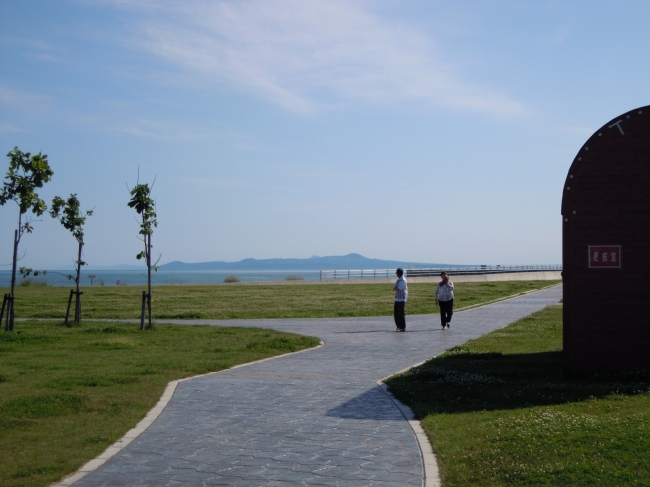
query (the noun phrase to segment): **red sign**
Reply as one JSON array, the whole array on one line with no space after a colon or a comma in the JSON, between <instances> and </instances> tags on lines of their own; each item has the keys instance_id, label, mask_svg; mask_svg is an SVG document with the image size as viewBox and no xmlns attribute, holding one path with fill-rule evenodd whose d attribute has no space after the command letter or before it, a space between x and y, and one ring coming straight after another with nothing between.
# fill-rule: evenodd
<instances>
[{"instance_id":1,"label":"red sign","mask_svg":"<svg viewBox=\"0 0 650 487\"><path fill-rule=\"evenodd\" d=\"M589 246L589 268L621 268L621 245L608 245L606 246Z\"/></svg>"}]
</instances>

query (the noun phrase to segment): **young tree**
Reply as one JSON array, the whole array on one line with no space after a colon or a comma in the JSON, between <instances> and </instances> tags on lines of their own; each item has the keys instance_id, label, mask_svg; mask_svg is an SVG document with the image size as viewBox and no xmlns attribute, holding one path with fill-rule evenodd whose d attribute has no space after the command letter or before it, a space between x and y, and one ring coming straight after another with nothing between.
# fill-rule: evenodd
<instances>
[{"instance_id":1,"label":"young tree","mask_svg":"<svg viewBox=\"0 0 650 487\"><path fill-rule=\"evenodd\" d=\"M150 329L152 325L151 284L151 270L157 271L157 263L160 258L153 265L151 251L152 247L151 240L154 228L157 227L157 217L155 211L155 202L151 197L152 185L151 189L148 184L138 184L130 190L131 199L128 204L129 207L134 208L141 217L140 228L139 234L143 236L144 250L136 255L137 260L145 258L147 267L147 292L143 297L143 307L146 301L148 312L148 326ZM144 330L144 307L141 316L141 330Z\"/></svg>"},{"instance_id":2,"label":"young tree","mask_svg":"<svg viewBox=\"0 0 650 487\"><path fill-rule=\"evenodd\" d=\"M74 320L78 325L81 321L81 294L79 288L81 266L87 265L82 259L82 251L84 244L84 234L83 227L88 216L92 216L93 211L89 210L84 213L80 210L80 204L76 194L71 194L67 201L57 196L52 200L52 207L49 213L53 218L57 218L66 229L70 231L78 243L78 256L75 262L76 270L76 276L70 275L65 276L76 283L75 297L75 313ZM68 317L70 302L66 316L66 324Z\"/></svg>"},{"instance_id":3,"label":"young tree","mask_svg":"<svg viewBox=\"0 0 650 487\"><path fill-rule=\"evenodd\" d=\"M7 302L7 320L5 326L5 331L14 331L14 297L19 243L23 234L32 232L31 219L23 222L23 215L29 211L38 216L42 215L46 210L46 205L36 192L36 188L42 188L45 183L50 181L53 174L47 160L47 156L40 153L33 156L29 153L23 153L16 147L6 155L10 160L8 169L0 195L0 207L9 201L14 201L19 207L18 227L14 233L14 240L12 264L11 290L5 301Z\"/></svg>"}]
</instances>

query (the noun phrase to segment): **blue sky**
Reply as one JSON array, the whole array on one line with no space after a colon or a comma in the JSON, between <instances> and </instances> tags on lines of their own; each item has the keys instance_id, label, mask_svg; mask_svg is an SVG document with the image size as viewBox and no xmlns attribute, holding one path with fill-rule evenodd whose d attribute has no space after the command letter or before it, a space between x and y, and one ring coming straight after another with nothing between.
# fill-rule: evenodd
<instances>
[{"instance_id":1,"label":"blue sky","mask_svg":"<svg viewBox=\"0 0 650 487\"><path fill-rule=\"evenodd\" d=\"M650 8L648 1L308 1L302 0L218 1L62 1L0 0L0 148L4 154L14 148L47 154L55 175L40 193L44 199L77 193L84 207L95 210L86 227L85 259L92 265L134 264L140 245L126 186L135 184L139 167L141 183L153 181L160 223L152 241L163 263L175 260L190 262L359 253L373 258L465 264L553 264L562 262L560 204L563 180L577 150L597 128L621 113L649 103L650 39L647 28ZM57 267L74 259L75 241L61 225L47 217L21 243L22 265L40 268ZM17 206L0 206L0 264L10 263Z\"/></svg>"}]
</instances>

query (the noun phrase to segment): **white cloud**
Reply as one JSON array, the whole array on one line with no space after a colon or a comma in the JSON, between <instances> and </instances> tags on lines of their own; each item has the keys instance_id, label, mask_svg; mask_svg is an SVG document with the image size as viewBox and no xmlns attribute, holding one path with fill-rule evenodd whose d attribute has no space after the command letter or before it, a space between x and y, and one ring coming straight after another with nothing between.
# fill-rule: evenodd
<instances>
[{"instance_id":1,"label":"white cloud","mask_svg":"<svg viewBox=\"0 0 650 487\"><path fill-rule=\"evenodd\" d=\"M231 144L235 144L240 149L247 149L251 150L255 148L254 143L248 135L225 128L202 125L185 121L173 120L161 118L154 119L148 118L126 117L118 123L109 124L110 130L115 133L141 138L146 138L161 141L194 141L204 139L217 139L228 140Z\"/></svg>"},{"instance_id":2,"label":"white cloud","mask_svg":"<svg viewBox=\"0 0 650 487\"><path fill-rule=\"evenodd\" d=\"M295 112L308 114L321 106L358 101L375 104L394 103L406 100L422 101L429 104L504 115L517 115L527 111L521 104L507 97L462 80L452 65L439 54L432 39L424 33L380 17L363 8L367 3L335 0L271 0L219 1L189 0L182 2L112 2L124 8L137 10L143 14L136 23L136 41L138 46L195 75L200 73L214 83L226 83Z\"/></svg>"},{"instance_id":3,"label":"white cloud","mask_svg":"<svg viewBox=\"0 0 650 487\"><path fill-rule=\"evenodd\" d=\"M14 110L28 112L26 113L40 112L44 109L48 109L51 108L51 100L46 96L38 94L14 90L5 86L0 86L0 105Z\"/></svg>"},{"instance_id":4,"label":"white cloud","mask_svg":"<svg viewBox=\"0 0 650 487\"><path fill-rule=\"evenodd\" d=\"M10 47L20 49L25 56L32 56L45 61L59 61L55 55L57 52L57 48L52 44L33 38L7 37L3 36L1 40L2 44L6 47Z\"/></svg>"},{"instance_id":5,"label":"white cloud","mask_svg":"<svg viewBox=\"0 0 650 487\"><path fill-rule=\"evenodd\" d=\"M4 123L0 123L0 133L15 133L26 132L26 130L22 129L16 125Z\"/></svg>"}]
</instances>

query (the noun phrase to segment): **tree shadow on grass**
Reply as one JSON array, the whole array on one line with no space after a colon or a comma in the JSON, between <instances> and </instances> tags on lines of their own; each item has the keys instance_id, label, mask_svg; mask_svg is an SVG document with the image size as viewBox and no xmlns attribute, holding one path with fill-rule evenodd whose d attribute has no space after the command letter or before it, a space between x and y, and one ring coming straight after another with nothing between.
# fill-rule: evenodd
<instances>
[{"instance_id":1,"label":"tree shadow on grass","mask_svg":"<svg viewBox=\"0 0 650 487\"><path fill-rule=\"evenodd\" d=\"M392 393L400 400L411 407L419 418L430 413L461 413L488 410L511 409L576 402L613 395L635 395L650 391L650 371L630 371L607 373L596 373L579 377L567 377L562 372L562 351L523 354L473 353L463 347L454 347L443 355L386 381Z\"/></svg>"}]
</instances>

